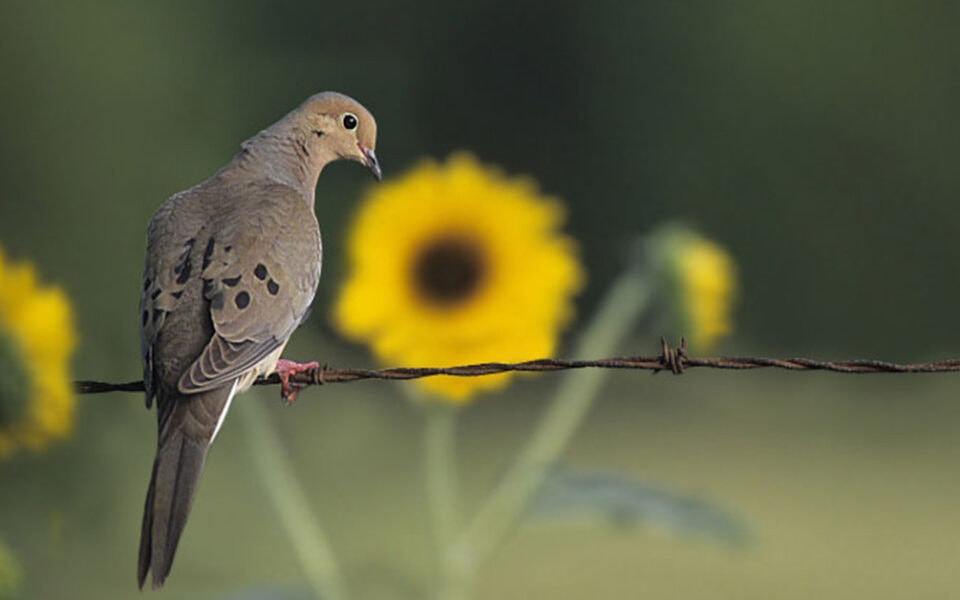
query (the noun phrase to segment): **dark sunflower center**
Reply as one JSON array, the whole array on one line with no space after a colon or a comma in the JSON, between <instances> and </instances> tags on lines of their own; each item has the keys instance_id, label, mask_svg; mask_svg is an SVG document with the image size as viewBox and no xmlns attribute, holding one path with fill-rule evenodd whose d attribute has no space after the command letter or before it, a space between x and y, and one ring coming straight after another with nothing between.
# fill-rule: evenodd
<instances>
[{"instance_id":1,"label":"dark sunflower center","mask_svg":"<svg viewBox=\"0 0 960 600\"><path fill-rule=\"evenodd\" d=\"M22 354L16 345L0 324L0 426L18 421L26 414L29 404L31 385Z\"/></svg>"},{"instance_id":2,"label":"dark sunflower center","mask_svg":"<svg viewBox=\"0 0 960 600\"><path fill-rule=\"evenodd\" d=\"M450 237L436 240L424 247L415 259L413 267L414 285L421 297L431 303L447 306L461 302L467 299L477 291L485 275L486 265L480 246L468 240Z\"/></svg>"}]
</instances>

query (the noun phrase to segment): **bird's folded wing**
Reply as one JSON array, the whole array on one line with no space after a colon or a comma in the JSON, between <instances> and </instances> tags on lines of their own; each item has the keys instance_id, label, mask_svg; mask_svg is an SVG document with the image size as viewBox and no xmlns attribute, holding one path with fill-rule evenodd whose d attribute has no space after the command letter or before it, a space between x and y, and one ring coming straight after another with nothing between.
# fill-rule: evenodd
<instances>
[{"instance_id":1,"label":"bird's folded wing","mask_svg":"<svg viewBox=\"0 0 960 600\"><path fill-rule=\"evenodd\" d=\"M261 190L263 197L244 217L242 223L224 225L211 236L203 250L202 266L203 294L208 301L215 333L201 354L184 373L177 385L181 393L195 393L221 386L242 375L283 345L301 321L313 298L319 276L319 233L313 213L299 196L292 202L280 190Z\"/></svg>"},{"instance_id":2,"label":"bird's folded wing","mask_svg":"<svg viewBox=\"0 0 960 600\"><path fill-rule=\"evenodd\" d=\"M179 204L188 201L192 190L188 190L172 197L157 211L150 224L147 237L148 243L140 305L140 344L144 367L143 373L146 395L146 403L149 408L157 391L155 356L158 337L166 322L167 315L178 308L186 286L192 277L197 276L192 267L192 255L195 251L194 228L185 225L175 209Z\"/></svg>"},{"instance_id":3,"label":"bird's folded wing","mask_svg":"<svg viewBox=\"0 0 960 600\"><path fill-rule=\"evenodd\" d=\"M261 342L246 341L238 343L231 342L216 334L198 359L194 361L178 382L178 389L184 393L195 393L219 387L237 378L253 368L281 345L279 340L272 339Z\"/></svg>"}]
</instances>

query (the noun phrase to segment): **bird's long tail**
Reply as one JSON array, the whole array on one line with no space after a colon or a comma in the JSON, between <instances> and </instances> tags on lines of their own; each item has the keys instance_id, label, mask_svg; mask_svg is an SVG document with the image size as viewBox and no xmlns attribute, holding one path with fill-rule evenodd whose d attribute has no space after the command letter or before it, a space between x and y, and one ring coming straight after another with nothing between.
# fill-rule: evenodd
<instances>
[{"instance_id":1,"label":"bird's long tail","mask_svg":"<svg viewBox=\"0 0 960 600\"><path fill-rule=\"evenodd\" d=\"M186 524L210 445L232 398L232 389L229 387L195 395L158 398L160 428L157 452L145 503L141 534L138 567L138 585L143 588L148 571L152 571L152 587L156 589L161 587L170 572L179 540Z\"/></svg>"}]
</instances>

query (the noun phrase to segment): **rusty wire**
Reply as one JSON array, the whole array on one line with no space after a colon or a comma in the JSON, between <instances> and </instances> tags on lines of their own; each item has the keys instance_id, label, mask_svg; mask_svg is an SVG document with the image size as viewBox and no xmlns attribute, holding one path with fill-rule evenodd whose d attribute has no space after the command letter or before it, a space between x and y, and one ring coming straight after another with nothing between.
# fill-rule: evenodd
<instances>
[{"instance_id":1,"label":"rusty wire","mask_svg":"<svg viewBox=\"0 0 960 600\"><path fill-rule=\"evenodd\" d=\"M734 357L698 358L687 356L685 342L677 348L671 347L662 339L662 347L660 356L623 357L588 360L541 359L514 363L501 363L497 362L438 368L336 369L324 366L291 376L290 381L299 386L317 385L375 379L380 380L407 380L440 375L463 377L487 375L508 372L546 372L588 368L625 369L647 370L656 373L666 370L679 375L691 368L705 368L735 370L774 368L795 371L822 371L852 374L881 373L939 373L960 371L960 358L925 363L903 364L867 359L828 361L804 358ZM75 381L75 391L79 394L92 394L121 391L141 393L144 389L142 381L115 383L95 381ZM280 384L279 376L273 374L257 381L256 385Z\"/></svg>"}]
</instances>

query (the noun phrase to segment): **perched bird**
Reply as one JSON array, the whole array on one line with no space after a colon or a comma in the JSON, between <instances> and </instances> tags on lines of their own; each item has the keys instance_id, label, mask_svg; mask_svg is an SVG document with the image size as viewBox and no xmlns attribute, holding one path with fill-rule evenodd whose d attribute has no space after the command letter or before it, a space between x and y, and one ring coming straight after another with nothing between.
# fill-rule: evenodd
<instances>
[{"instance_id":1,"label":"perched bird","mask_svg":"<svg viewBox=\"0 0 960 600\"><path fill-rule=\"evenodd\" d=\"M184 529L208 451L236 394L247 390L258 376L277 371L283 380L282 395L292 402L298 389L289 384L289 376L312 366L278 359L291 334L306 318L320 278L322 250L320 232L314 209L316 183L324 166L342 158L365 164L379 181L381 172L375 153L376 123L369 111L356 101L340 93L326 92L314 95L277 122L243 143L241 153L207 180L166 200L150 222L140 310L141 338L147 408L156 399L158 422L158 445L143 515L137 580L141 589L150 570L154 589L161 587L169 574L180 537Z\"/></svg>"}]
</instances>

